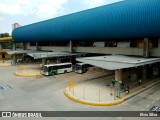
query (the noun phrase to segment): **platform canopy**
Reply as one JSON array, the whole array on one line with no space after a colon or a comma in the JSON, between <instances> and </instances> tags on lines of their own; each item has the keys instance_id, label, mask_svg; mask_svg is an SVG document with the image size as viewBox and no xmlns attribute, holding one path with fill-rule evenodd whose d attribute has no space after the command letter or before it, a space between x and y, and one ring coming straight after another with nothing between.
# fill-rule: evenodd
<instances>
[{"instance_id":1,"label":"platform canopy","mask_svg":"<svg viewBox=\"0 0 160 120\"><path fill-rule=\"evenodd\" d=\"M134 57L119 55L110 55L106 56L92 57L77 58L76 60L81 62L91 64L91 65L106 69L111 70L121 69L128 68L136 67L141 66L148 64L152 64L158 62L160 62L160 58L146 58L138 57Z\"/></svg>"},{"instance_id":2,"label":"platform canopy","mask_svg":"<svg viewBox=\"0 0 160 120\"><path fill-rule=\"evenodd\" d=\"M58 57L64 57L77 56L81 56L86 54L88 53L76 53L62 52L45 52L41 53L29 53L27 54L35 59L49 58Z\"/></svg>"},{"instance_id":3,"label":"platform canopy","mask_svg":"<svg viewBox=\"0 0 160 120\"><path fill-rule=\"evenodd\" d=\"M63 52L53 52L41 51L27 50L16 50L14 51L5 51L10 55L15 55L22 54L26 54L34 58L35 59L50 58L57 57L61 57L76 56L82 56L88 53L77 53Z\"/></svg>"},{"instance_id":4,"label":"platform canopy","mask_svg":"<svg viewBox=\"0 0 160 120\"><path fill-rule=\"evenodd\" d=\"M16 50L12 51L5 51L10 55L15 55L22 54L35 53L43 53L43 51L39 51L31 50Z\"/></svg>"},{"instance_id":5,"label":"platform canopy","mask_svg":"<svg viewBox=\"0 0 160 120\"><path fill-rule=\"evenodd\" d=\"M114 39L118 39L122 40L127 39L142 39L147 37L149 38L156 37L160 37L160 0L123 0L123 1L111 4L106 5L99 7L83 11L67 15L55 18L40 22L20 27L13 30L12 35L14 42L41 42L70 41L105 41Z\"/></svg>"}]
</instances>

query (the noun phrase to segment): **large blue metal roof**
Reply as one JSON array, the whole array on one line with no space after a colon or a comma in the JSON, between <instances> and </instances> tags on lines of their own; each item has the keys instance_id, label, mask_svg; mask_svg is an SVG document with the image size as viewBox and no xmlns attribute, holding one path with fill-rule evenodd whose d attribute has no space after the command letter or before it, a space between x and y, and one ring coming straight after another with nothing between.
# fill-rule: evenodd
<instances>
[{"instance_id":1,"label":"large blue metal roof","mask_svg":"<svg viewBox=\"0 0 160 120\"><path fill-rule=\"evenodd\" d=\"M70 41L68 40L77 41L84 41L97 40L95 41L114 39L140 38L147 37L160 37L160 0L125 0L123 1L87 10L72 14L67 15L36 23L21 27L14 30L12 34L13 39L17 42L33 42L37 41L41 42L48 41Z\"/></svg>"}]
</instances>

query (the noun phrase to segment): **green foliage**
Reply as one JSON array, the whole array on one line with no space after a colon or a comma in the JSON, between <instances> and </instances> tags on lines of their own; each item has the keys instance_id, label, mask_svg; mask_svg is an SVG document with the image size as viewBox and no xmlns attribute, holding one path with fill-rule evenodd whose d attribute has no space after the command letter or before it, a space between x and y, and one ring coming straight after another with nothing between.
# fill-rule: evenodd
<instances>
[{"instance_id":1,"label":"green foliage","mask_svg":"<svg viewBox=\"0 0 160 120\"><path fill-rule=\"evenodd\" d=\"M3 49L12 49L13 47L12 42L6 42L2 43L3 45ZM16 43L16 48L18 49L22 49L23 45L22 43Z\"/></svg>"},{"instance_id":2,"label":"green foliage","mask_svg":"<svg viewBox=\"0 0 160 120\"><path fill-rule=\"evenodd\" d=\"M9 33L1 33L0 36L0 38L9 37L10 37Z\"/></svg>"},{"instance_id":3,"label":"green foliage","mask_svg":"<svg viewBox=\"0 0 160 120\"><path fill-rule=\"evenodd\" d=\"M23 43L16 43L16 48L18 49L22 49L23 47Z\"/></svg>"},{"instance_id":4,"label":"green foliage","mask_svg":"<svg viewBox=\"0 0 160 120\"><path fill-rule=\"evenodd\" d=\"M3 48L6 49L12 49L12 43L10 42L4 42L3 44Z\"/></svg>"},{"instance_id":5,"label":"green foliage","mask_svg":"<svg viewBox=\"0 0 160 120\"><path fill-rule=\"evenodd\" d=\"M3 44L3 48L6 49L12 49L13 48L12 43L13 42L3 42L5 43L1 43ZM10 37L9 33L1 33L0 36L0 38L9 37ZM22 49L23 48L23 44L21 43L16 43L16 48L18 49Z\"/></svg>"}]
</instances>

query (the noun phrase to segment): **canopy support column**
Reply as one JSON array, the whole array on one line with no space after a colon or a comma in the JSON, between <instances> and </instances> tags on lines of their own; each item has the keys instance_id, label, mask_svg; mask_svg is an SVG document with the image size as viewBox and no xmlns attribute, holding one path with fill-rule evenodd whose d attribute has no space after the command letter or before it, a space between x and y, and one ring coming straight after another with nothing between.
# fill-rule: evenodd
<instances>
[{"instance_id":1,"label":"canopy support column","mask_svg":"<svg viewBox=\"0 0 160 120\"><path fill-rule=\"evenodd\" d=\"M122 70L120 69L116 70L115 71L115 80L122 81Z\"/></svg>"},{"instance_id":2,"label":"canopy support column","mask_svg":"<svg viewBox=\"0 0 160 120\"><path fill-rule=\"evenodd\" d=\"M0 44L0 50L4 49L3 48L3 44L1 42Z\"/></svg>"},{"instance_id":3,"label":"canopy support column","mask_svg":"<svg viewBox=\"0 0 160 120\"><path fill-rule=\"evenodd\" d=\"M158 40L158 48L160 48L160 37Z\"/></svg>"},{"instance_id":4,"label":"canopy support column","mask_svg":"<svg viewBox=\"0 0 160 120\"><path fill-rule=\"evenodd\" d=\"M146 71L147 73L146 69L146 65L144 65L143 68L142 78L144 82L146 79Z\"/></svg>"},{"instance_id":5,"label":"canopy support column","mask_svg":"<svg viewBox=\"0 0 160 120\"><path fill-rule=\"evenodd\" d=\"M42 60L42 66L46 65L46 59L44 57Z\"/></svg>"},{"instance_id":6,"label":"canopy support column","mask_svg":"<svg viewBox=\"0 0 160 120\"><path fill-rule=\"evenodd\" d=\"M143 55L145 58L149 58L149 39L148 38L144 38L144 44L143 51Z\"/></svg>"},{"instance_id":7,"label":"canopy support column","mask_svg":"<svg viewBox=\"0 0 160 120\"><path fill-rule=\"evenodd\" d=\"M39 51L40 50L39 46L39 42L36 42L36 51Z\"/></svg>"},{"instance_id":8,"label":"canopy support column","mask_svg":"<svg viewBox=\"0 0 160 120\"><path fill-rule=\"evenodd\" d=\"M14 42L12 43L13 49L14 52L16 49L16 43Z\"/></svg>"},{"instance_id":9,"label":"canopy support column","mask_svg":"<svg viewBox=\"0 0 160 120\"><path fill-rule=\"evenodd\" d=\"M27 43L23 43L23 50L26 50L27 48Z\"/></svg>"},{"instance_id":10,"label":"canopy support column","mask_svg":"<svg viewBox=\"0 0 160 120\"><path fill-rule=\"evenodd\" d=\"M71 53L75 52L73 50L73 42L71 40L69 41L70 53Z\"/></svg>"},{"instance_id":11,"label":"canopy support column","mask_svg":"<svg viewBox=\"0 0 160 120\"><path fill-rule=\"evenodd\" d=\"M17 55L15 53L13 56L13 61L16 66L17 60ZM16 43L14 42L12 42L13 48L12 48L14 52L16 49Z\"/></svg>"}]
</instances>

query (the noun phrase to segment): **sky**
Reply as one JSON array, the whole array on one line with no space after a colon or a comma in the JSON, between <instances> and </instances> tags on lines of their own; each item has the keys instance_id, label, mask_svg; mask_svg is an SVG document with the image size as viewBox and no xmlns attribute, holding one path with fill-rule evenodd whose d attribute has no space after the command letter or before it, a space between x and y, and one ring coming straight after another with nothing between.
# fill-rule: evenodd
<instances>
[{"instance_id":1,"label":"sky","mask_svg":"<svg viewBox=\"0 0 160 120\"><path fill-rule=\"evenodd\" d=\"M0 33L2 33L7 32L11 34L12 30L12 24L17 23L18 23L23 26L26 25L41 21L57 17L72 13L88 9L100 6L117 2L121 1L123 0L0 0Z\"/></svg>"}]
</instances>

